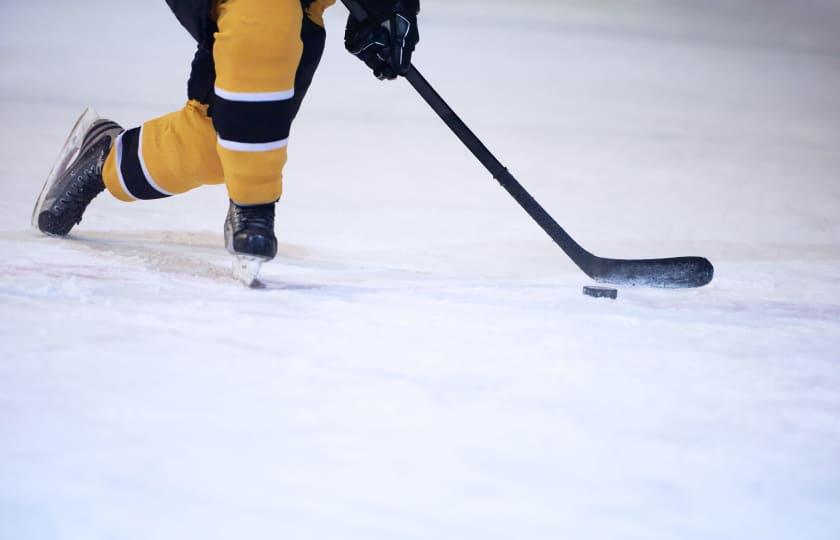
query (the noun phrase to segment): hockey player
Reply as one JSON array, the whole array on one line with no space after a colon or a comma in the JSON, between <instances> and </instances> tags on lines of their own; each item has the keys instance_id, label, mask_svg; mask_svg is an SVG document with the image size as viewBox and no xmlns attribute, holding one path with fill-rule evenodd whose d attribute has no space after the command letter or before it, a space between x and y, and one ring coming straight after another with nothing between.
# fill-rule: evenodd
<instances>
[{"instance_id":1,"label":"hockey player","mask_svg":"<svg viewBox=\"0 0 840 540\"><path fill-rule=\"evenodd\" d=\"M261 262L275 258L274 209L282 191L282 171L286 162L290 128L319 64L325 41L323 13L336 0L166 0L177 18L198 43L188 84L188 102L184 108L126 131L113 121L98 119L88 110L78 122L64 152L39 197L33 215L33 224L46 234L64 237L79 222L92 199L105 190L121 201L150 200L176 195L206 184L225 183L230 201L224 229L226 249L236 256L244 271L246 284L254 279ZM407 72L419 36L417 26L420 0L358 0L372 17L363 23L349 17L345 34L345 47L368 65L379 79L393 79Z\"/></svg>"}]
</instances>

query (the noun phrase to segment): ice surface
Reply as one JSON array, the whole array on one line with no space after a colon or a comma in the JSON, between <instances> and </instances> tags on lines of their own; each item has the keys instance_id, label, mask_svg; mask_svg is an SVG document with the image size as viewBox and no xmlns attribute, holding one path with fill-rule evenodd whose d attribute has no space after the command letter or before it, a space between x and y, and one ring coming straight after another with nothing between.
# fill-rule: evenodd
<instances>
[{"instance_id":1,"label":"ice surface","mask_svg":"<svg viewBox=\"0 0 840 540\"><path fill-rule=\"evenodd\" d=\"M267 288L250 291L232 280L221 233L227 204L224 188L205 188L175 199L126 205L102 196L68 240L41 237L27 228L32 205L70 126L87 104L128 126L182 106L192 44L161 2L14 0L0 3L0 113L5 122L0 149L0 539L447 538L840 539L840 6L829 1L425 1L417 65L474 130L572 235L597 254L616 257L708 255L718 270L713 285L697 291L621 290L616 302L598 302L579 293L586 279L483 171L406 84L380 84L342 50L342 9L330 12L328 52L294 129L278 226L282 254L261 272Z\"/></svg>"}]
</instances>

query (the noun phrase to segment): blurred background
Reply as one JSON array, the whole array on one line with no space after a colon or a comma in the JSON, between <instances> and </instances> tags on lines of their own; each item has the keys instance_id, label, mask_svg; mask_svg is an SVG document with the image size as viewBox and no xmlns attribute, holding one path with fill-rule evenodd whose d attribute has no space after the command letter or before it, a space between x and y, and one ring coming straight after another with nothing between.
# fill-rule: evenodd
<instances>
[{"instance_id":1,"label":"blurred background","mask_svg":"<svg viewBox=\"0 0 840 540\"><path fill-rule=\"evenodd\" d=\"M423 4L423 35L416 62L440 92L537 197L561 185L563 196L545 201L565 225L582 237L585 245L645 250L651 236L666 244L661 249L685 246L686 239L707 243L705 249L752 249L837 244L838 149L838 62L840 6L830 1L604 1L444 2L431 0ZM533 228L504 197L484 197L496 187L406 84L377 84L342 48L344 9L339 4L328 12L330 42L318 77L296 127L286 185L289 201L305 197L304 203L287 205L285 225L295 241L299 232L325 226L331 238L336 227L307 219L309 198L351 220L355 213L353 197L381 199L384 213L357 233L389 236L379 225L383 219L392 223L393 243L403 243L398 217L421 220L437 243L440 236L425 213L445 200L483 208L492 203L512 227ZM2 38L2 114L11 126L43 126L59 141L85 103L129 126L182 106L193 45L164 5L129 2L4 2L0 9L8 27ZM380 167L384 158L372 142L345 156L338 149L366 134L373 122L380 137L389 139L398 128L406 138L400 156L412 171L422 166L422 183L404 175L367 190L360 170ZM35 152L32 141L10 128L4 146L18 164ZM53 157L49 152L39 173L28 165L12 170L33 175L33 181L6 188L30 200ZM152 203L163 221L180 202ZM471 189L453 190L449 184L461 178L472 179ZM691 219L668 220L675 211ZM474 236L473 229L446 232ZM429 168L430 158L447 166ZM347 163L338 173L332 161Z\"/></svg>"}]
</instances>

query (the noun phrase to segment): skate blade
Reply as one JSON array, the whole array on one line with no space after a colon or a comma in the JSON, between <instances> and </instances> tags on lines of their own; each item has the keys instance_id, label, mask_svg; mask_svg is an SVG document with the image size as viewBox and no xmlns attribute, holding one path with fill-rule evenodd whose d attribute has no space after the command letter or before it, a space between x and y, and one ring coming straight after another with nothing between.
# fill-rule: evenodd
<instances>
[{"instance_id":1,"label":"skate blade","mask_svg":"<svg viewBox=\"0 0 840 540\"><path fill-rule=\"evenodd\" d=\"M56 160L54 165L45 182L34 207L31 219L31 226L38 231L38 216L42 209L47 193L49 192L56 180L78 156L80 150L86 134L92 124L100 118L92 107L88 107L83 112L77 121L70 133Z\"/></svg>"},{"instance_id":2,"label":"skate blade","mask_svg":"<svg viewBox=\"0 0 840 540\"><path fill-rule=\"evenodd\" d=\"M252 256L239 255L234 258L233 265L233 276L245 286L253 288L262 288L262 283L257 279L264 259Z\"/></svg>"}]
</instances>

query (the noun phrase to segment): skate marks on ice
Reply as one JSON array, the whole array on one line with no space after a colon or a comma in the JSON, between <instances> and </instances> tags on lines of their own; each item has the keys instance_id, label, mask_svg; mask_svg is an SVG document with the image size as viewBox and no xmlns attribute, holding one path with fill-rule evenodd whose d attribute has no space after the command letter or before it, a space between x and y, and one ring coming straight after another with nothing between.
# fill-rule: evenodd
<instances>
[{"instance_id":1,"label":"skate marks on ice","mask_svg":"<svg viewBox=\"0 0 840 540\"><path fill-rule=\"evenodd\" d=\"M29 256L19 260L13 265L0 265L3 274L20 277L41 277L62 278L75 277L87 279L122 281L132 283L149 279L149 272L232 283L230 264L231 258L224 250L220 234L194 232L147 231L73 232L65 238L53 238L31 231L0 231L0 240L18 245L37 245L37 249L28 250ZM84 262L77 264L49 249L48 244L59 250L69 249L77 253ZM293 253L302 251L294 246L283 246ZM33 260L32 253L39 253L37 260ZM95 254L93 260L85 255Z\"/></svg>"},{"instance_id":2,"label":"skate marks on ice","mask_svg":"<svg viewBox=\"0 0 840 540\"><path fill-rule=\"evenodd\" d=\"M832 326L840 319L840 284L828 279L837 260L810 261L807 265L778 261L765 263L722 260L720 280L703 290L662 291L621 288L621 299L611 307L579 295L579 286L585 284L573 268L558 272L555 279L534 279L457 275L357 262L364 257L313 252L295 244L281 244L277 259L264 265L256 288L262 293L302 293L313 299L352 301L400 296L411 302L440 302L463 306L487 307L500 306L526 311L563 312L569 309L611 317L657 320L672 315L680 319L688 313L704 321L739 326L785 321L801 325L803 321ZM0 241L26 254L9 258L0 267L0 274L11 281L2 289L7 293L41 296L55 293L57 283L72 281L70 294L77 288L96 287L104 281L138 289L178 287L207 291L208 281L219 294L236 294L245 288L231 276L231 257L224 249L221 235L209 232L141 231L79 231L59 240L29 230L0 232ZM817 280L824 284L821 295L803 294L802 281ZM46 244L78 254L69 257L56 250L44 249Z\"/></svg>"},{"instance_id":3,"label":"skate marks on ice","mask_svg":"<svg viewBox=\"0 0 840 540\"><path fill-rule=\"evenodd\" d=\"M141 231L75 231L63 238L50 237L33 230L0 232L0 243L6 242L21 249L25 256L8 258L6 264L0 263L0 275L10 278L52 281L69 278L100 281L124 282L127 286L151 282L150 272L158 277L167 275L192 281L196 278L243 289L231 272L232 256L224 250L222 235L208 232ZM365 281L374 282L377 274L400 272L396 270L364 268L331 260L328 256L314 255L303 247L281 242L276 260L263 265L258 280L249 288L270 291L320 291L332 296L347 297L374 292L378 289L357 284ZM80 257L67 257L58 251L68 248ZM336 279L314 279L320 270ZM347 284L345 278L355 283ZM24 246L37 247L28 250ZM93 253L93 259L85 255Z\"/></svg>"},{"instance_id":4,"label":"skate marks on ice","mask_svg":"<svg viewBox=\"0 0 840 540\"><path fill-rule=\"evenodd\" d=\"M70 240L72 247L94 251L103 255L123 260L156 272L216 280L230 279L230 270L223 267L220 263L224 252L217 236L209 233L190 232L146 231L132 232L116 231L114 232L81 232L73 234L64 240Z\"/></svg>"},{"instance_id":5,"label":"skate marks on ice","mask_svg":"<svg viewBox=\"0 0 840 540\"><path fill-rule=\"evenodd\" d=\"M317 293L322 296L347 299L389 291L423 291L462 290L464 285L476 290L482 288L473 280L449 280L431 273L387 266L367 265L352 260L345 262L338 259L338 255L314 252L299 245L279 243L277 258L263 265L257 280L250 288L265 291L300 291ZM39 239L68 246L79 251L93 252L133 267L161 274L169 274L181 277L206 279L236 288L244 288L231 274L232 256L225 251L221 234L207 232L145 231L74 232L62 239L49 238L33 233ZM92 265L86 272L88 276L96 271ZM60 264L53 273L61 276ZM114 276L117 280L125 274L121 273ZM103 261L103 267L108 267L108 263Z\"/></svg>"},{"instance_id":6,"label":"skate marks on ice","mask_svg":"<svg viewBox=\"0 0 840 540\"><path fill-rule=\"evenodd\" d=\"M224 248L222 235L215 233L201 232L146 231L140 232L79 233L73 237L76 246L135 263L155 272L207 279L240 288L241 284L232 274L232 265L234 258ZM263 264L257 280L248 288L262 290L300 290L305 291L335 289L327 283L291 281L280 277L291 272L280 269L289 266L311 270L336 271L342 273L351 268L347 265L311 255L304 247L281 242L278 247L278 256L272 261Z\"/></svg>"},{"instance_id":7,"label":"skate marks on ice","mask_svg":"<svg viewBox=\"0 0 840 540\"><path fill-rule=\"evenodd\" d=\"M14 263L0 265L0 275L34 284L43 284L51 291L60 280L84 280L91 283L109 282L135 288L160 287L168 274L177 287L194 286L208 290L195 279L216 284L222 294L245 288L231 276L232 257L224 249L221 235L208 232L138 231L75 231L64 238L48 237L34 231L0 231L0 242L17 246L25 256L7 259ZM280 243L277 259L263 265L256 288L265 292L303 292L310 296L348 301L383 294L409 294L417 299L444 301L474 305L492 305L505 298L515 306L521 301L521 307L556 309L557 294L573 290L577 281L571 278L541 283L463 276L358 262L362 257L313 252L300 246ZM546 300L517 300L523 294ZM27 288L19 284L12 289Z\"/></svg>"},{"instance_id":8,"label":"skate marks on ice","mask_svg":"<svg viewBox=\"0 0 840 540\"><path fill-rule=\"evenodd\" d=\"M85 266L99 269L97 279L103 279L127 277L122 270L124 266L136 268L141 273L147 270L216 280L229 276L219 265L212 263L210 255L219 247L213 245L208 235L197 233L174 233L151 231L126 233L118 232L74 232L63 238L52 238L33 231L24 233L10 232L0 234L0 239L43 244L38 248L45 254L40 257L32 272L60 277L68 275L65 271L68 267L62 259L47 263L50 251L44 244L51 244L57 248L74 250L81 255L91 251L101 255ZM117 268L121 270L117 273L113 272Z\"/></svg>"}]
</instances>

